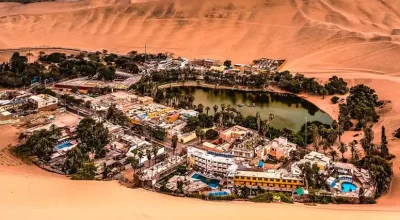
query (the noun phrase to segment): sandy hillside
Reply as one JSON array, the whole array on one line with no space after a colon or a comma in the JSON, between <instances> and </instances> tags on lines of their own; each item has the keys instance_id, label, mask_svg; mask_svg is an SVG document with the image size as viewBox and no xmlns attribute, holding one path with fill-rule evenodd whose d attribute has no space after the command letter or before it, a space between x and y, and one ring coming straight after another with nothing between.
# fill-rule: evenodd
<instances>
[{"instance_id":1,"label":"sandy hillside","mask_svg":"<svg viewBox=\"0 0 400 220\"><path fill-rule=\"evenodd\" d=\"M284 58L289 60L288 68L304 71L311 67L322 72L328 67L333 67L338 70L358 70L389 74L400 72L400 65L392 65L396 54L400 54L399 39L394 29L400 28L400 5L397 0L369 0L367 4L365 0L220 0L166 0L143 2L143 0L121 1L93 0L89 1L19 5L12 4L8 7L0 7L0 28L2 32L0 39L0 48L9 48L46 45L98 50L104 48L112 51L125 52L133 49L142 50L146 41L151 51L167 51L189 57L209 57L219 59L231 58L236 62L250 62L256 58L263 57Z\"/></svg>"},{"instance_id":2,"label":"sandy hillside","mask_svg":"<svg viewBox=\"0 0 400 220\"><path fill-rule=\"evenodd\" d=\"M146 1L140 0L93 0L79 2L45 3L23 5L0 2L0 49L10 48L51 46L95 50L105 49L122 53L132 50L142 50L146 42L151 52L170 52L191 58L206 57L217 59L231 59L235 62L247 63L259 57L266 57L288 59L287 69L324 80L333 75L343 77L352 85L363 83L375 89L381 98L392 102L387 111L383 112L381 119L374 127L376 140L380 138L380 125L386 125L388 135L400 126L400 79L400 66L399 62L400 46L400 12L399 0L175 0ZM391 192L378 201L378 205L365 207L359 206L324 206L316 209L300 205L291 206L230 203L209 203L201 201L169 197L140 190L132 190L120 187L116 183L67 181L63 178L49 174L33 166L20 165L16 159L9 162L9 154L3 150L9 143L15 143L17 136L12 128L1 126L1 134L11 138L0 141L0 160L4 165L0 165L0 216L6 219L18 219L29 216L33 219L68 219L85 216L100 219L120 217L135 217L132 219L184 219L189 216L193 220L206 218L221 219L240 219L252 217L315 219L322 216L326 219L351 218L374 219L392 219L399 216L399 212L367 210L400 209L400 141L391 141L389 147L397 156L393 165L395 176ZM307 97L335 118L338 108L330 104L328 98ZM346 143L352 139L352 132L344 136ZM6 51L0 58L5 59L12 54ZM330 210L341 208L340 212ZM156 207L161 208L155 213Z\"/></svg>"}]
</instances>

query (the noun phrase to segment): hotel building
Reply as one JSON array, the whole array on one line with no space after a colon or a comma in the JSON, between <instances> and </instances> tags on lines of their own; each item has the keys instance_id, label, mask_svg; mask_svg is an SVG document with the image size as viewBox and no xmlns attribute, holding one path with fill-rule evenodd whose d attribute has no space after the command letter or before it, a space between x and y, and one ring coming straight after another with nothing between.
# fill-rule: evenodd
<instances>
[{"instance_id":1,"label":"hotel building","mask_svg":"<svg viewBox=\"0 0 400 220\"><path fill-rule=\"evenodd\" d=\"M260 187L267 190L284 191L293 191L296 189L304 186L304 180L301 178L297 178L289 175L286 170L269 170L266 172L244 171L237 171L234 176L234 185L237 187L245 186L253 188L257 188Z\"/></svg>"},{"instance_id":2,"label":"hotel building","mask_svg":"<svg viewBox=\"0 0 400 220\"><path fill-rule=\"evenodd\" d=\"M202 173L221 176L226 176L230 174L235 172L237 166L232 156L232 155L220 153L217 153L200 149L193 147L188 147L187 157L188 161L188 167L195 167L202 171Z\"/></svg>"}]
</instances>

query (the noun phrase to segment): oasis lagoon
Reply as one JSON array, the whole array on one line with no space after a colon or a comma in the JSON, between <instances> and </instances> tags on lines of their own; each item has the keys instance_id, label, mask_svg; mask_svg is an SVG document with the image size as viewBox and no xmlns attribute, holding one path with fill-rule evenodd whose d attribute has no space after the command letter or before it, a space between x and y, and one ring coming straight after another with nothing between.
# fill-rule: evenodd
<instances>
[{"instance_id":1,"label":"oasis lagoon","mask_svg":"<svg viewBox=\"0 0 400 220\"><path fill-rule=\"evenodd\" d=\"M298 132L305 123L305 117L307 117L308 121L318 121L327 124L331 124L332 120L330 116L308 101L297 96L289 94L272 93L266 92L249 92L225 89L215 89L195 87L177 87L166 89L166 92L179 93L183 95L191 94L195 97L194 105L203 104L204 108L208 106L210 109L209 114L214 114L213 105L219 105L218 111L221 111L221 104L234 108L241 112L244 117L251 115L255 116L258 111L263 119L267 119L271 113L275 116L271 123L273 127L281 129L286 128Z\"/></svg>"}]
</instances>

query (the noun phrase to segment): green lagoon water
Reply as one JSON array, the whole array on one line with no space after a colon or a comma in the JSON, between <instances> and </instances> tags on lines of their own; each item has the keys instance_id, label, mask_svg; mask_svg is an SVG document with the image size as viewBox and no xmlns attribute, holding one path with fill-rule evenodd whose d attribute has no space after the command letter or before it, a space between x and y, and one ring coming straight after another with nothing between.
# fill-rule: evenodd
<instances>
[{"instance_id":1,"label":"green lagoon water","mask_svg":"<svg viewBox=\"0 0 400 220\"><path fill-rule=\"evenodd\" d=\"M267 119L270 113L274 114L275 117L271 123L273 127L282 129L286 127L294 131L299 131L304 124L307 116L308 121L319 121L327 124L331 124L332 120L329 115L319 109L313 104L299 97L293 95L261 92L247 92L222 89L215 89L192 87L181 87L177 88L170 88L165 91L169 92L171 89L178 90L183 94L192 94L195 98L194 104L203 104L206 108L208 105L211 109L208 114L213 114L214 112L213 107L216 103L221 111L221 104L229 105L234 108L240 111L244 117L251 115L255 116L258 111L263 119ZM254 102L255 107L248 107L248 105L253 105ZM246 104L242 107L239 107L240 104Z\"/></svg>"}]
</instances>

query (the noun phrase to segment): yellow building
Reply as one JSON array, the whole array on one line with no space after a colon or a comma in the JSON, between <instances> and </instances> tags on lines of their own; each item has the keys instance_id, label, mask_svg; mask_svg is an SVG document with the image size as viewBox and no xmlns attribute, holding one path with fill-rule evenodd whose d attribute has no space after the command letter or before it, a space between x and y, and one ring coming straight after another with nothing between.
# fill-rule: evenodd
<instances>
[{"instance_id":1,"label":"yellow building","mask_svg":"<svg viewBox=\"0 0 400 220\"><path fill-rule=\"evenodd\" d=\"M212 66L211 65L210 70L212 70L220 72L224 72L225 68L225 66L221 65L219 66Z\"/></svg>"},{"instance_id":2,"label":"yellow building","mask_svg":"<svg viewBox=\"0 0 400 220\"><path fill-rule=\"evenodd\" d=\"M291 177L284 175L278 170L275 170L266 172L242 171L237 171L234 177L234 185L238 187L245 185L248 187L257 188L258 186L265 189L269 190L282 191L292 191L296 189L304 186L304 180L301 178Z\"/></svg>"}]
</instances>

